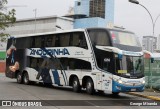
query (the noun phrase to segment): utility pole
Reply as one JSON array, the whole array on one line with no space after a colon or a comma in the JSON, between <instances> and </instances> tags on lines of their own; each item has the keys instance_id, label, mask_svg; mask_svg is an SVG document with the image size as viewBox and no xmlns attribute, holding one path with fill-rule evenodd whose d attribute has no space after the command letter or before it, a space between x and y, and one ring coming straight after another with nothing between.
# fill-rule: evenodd
<instances>
[{"instance_id":1,"label":"utility pole","mask_svg":"<svg viewBox=\"0 0 160 109\"><path fill-rule=\"evenodd\" d=\"M33 11L35 12L35 28L34 32L36 33L36 29L37 17L37 10L36 7Z\"/></svg>"}]
</instances>

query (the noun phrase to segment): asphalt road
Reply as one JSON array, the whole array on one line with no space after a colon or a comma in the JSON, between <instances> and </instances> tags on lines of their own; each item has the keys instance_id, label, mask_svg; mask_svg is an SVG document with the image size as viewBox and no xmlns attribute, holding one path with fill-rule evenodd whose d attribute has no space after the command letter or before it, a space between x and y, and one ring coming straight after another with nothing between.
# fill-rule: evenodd
<instances>
[{"instance_id":1,"label":"asphalt road","mask_svg":"<svg viewBox=\"0 0 160 109\"><path fill-rule=\"evenodd\" d=\"M131 95L126 94L124 93L120 93L120 95L116 97L109 93L107 94L101 94L97 93L94 95L89 95L83 91L81 93L77 93L73 92L71 88L50 87L46 87L42 85L36 85L38 84L30 85L18 84L15 79L11 79L7 78L2 74L0 74L0 100L59 100L61 101L58 101L59 106L55 105L53 106L33 107L24 107L22 108L31 109L51 109L49 108L56 109L101 109L109 109L107 108L114 109L150 109L151 107L151 106L125 106L126 103L123 101L136 100L134 101L141 100L147 100L147 99ZM76 103L80 103L80 106L70 106L72 105L66 106L64 101L61 100L63 100L67 101L70 103L74 105L76 105ZM23 107L10 107L13 109L20 109ZM152 105L152 109L156 109L160 107L154 106L153 107ZM7 108L11 108L9 107L0 107L0 109ZM109 106L104 106L104 103L105 105L107 101L108 105ZM101 104L97 104L100 100Z\"/></svg>"}]
</instances>

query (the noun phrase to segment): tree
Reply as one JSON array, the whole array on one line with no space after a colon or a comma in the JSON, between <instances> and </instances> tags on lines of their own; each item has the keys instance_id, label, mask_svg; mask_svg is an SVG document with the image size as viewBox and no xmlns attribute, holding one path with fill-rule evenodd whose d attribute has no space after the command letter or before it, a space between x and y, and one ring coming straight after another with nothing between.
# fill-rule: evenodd
<instances>
[{"instance_id":1,"label":"tree","mask_svg":"<svg viewBox=\"0 0 160 109\"><path fill-rule=\"evenodd\" d=\"M4 32L5 29L11 26L12 26L12 25L16 20L15 13L15 9L13 9L9 11L7 11L7 7L4 6L7 4L7 0L0 0L0 41L4 42L4 40L5 42L8 35L9 37L9 34L5 33Z\"/></svg>"}]
</instances>

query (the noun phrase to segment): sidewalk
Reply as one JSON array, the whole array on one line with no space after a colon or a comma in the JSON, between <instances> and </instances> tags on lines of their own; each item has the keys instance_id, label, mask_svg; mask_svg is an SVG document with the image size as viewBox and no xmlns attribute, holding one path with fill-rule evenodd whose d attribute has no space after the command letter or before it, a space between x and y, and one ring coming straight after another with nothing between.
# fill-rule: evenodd
<instances>
[{"instance_id":1,"label":"sidewalk","mask_svg":"<svg viewBox=\"0 0 160 109\"><path fill-rule=\"evenodd\" d=\"M153 100L155 100L160 101L160 91L158 91L151 89L145 89L145 91L143 92L130 92L126 94L129 94L141 97L146 98Z\"/></svg>"}]
</instances>

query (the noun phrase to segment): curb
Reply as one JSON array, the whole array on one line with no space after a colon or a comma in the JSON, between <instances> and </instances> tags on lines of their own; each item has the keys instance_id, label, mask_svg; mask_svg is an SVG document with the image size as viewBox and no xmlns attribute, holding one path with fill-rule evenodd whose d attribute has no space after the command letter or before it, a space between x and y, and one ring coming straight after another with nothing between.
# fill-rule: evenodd
<instances>
[{"instance_id":1,"label":"curb","mask_svg":"<svg viewBox=\"0 0 160 109\"><path fill-rule=\"evenodd\" d=\"M150 99L153 100L160 101L160 97L151 96L147 96L142 94L140 94L133 92L128 92L130 93L126 93L128 94L137 96Z\"/></svg>"}]
</instances>

